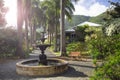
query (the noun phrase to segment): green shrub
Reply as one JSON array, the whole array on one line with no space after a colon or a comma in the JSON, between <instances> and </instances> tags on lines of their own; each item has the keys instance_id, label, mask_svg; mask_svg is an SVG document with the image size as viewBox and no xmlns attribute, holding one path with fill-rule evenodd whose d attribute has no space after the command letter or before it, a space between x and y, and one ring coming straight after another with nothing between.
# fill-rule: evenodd
<instances>
[{"instance_id":1,"label":"green shrub","mask_svg":"<svg viewBox=\"0 0 120 80\"><path fill-rule=\"evenodd\" d=\"M94 77L93 75L91 79L92 80L120 80L120 35L115 35L113 36L109 36L111 37L105 36L99 36L96 38L91 40L90 43L89 48L94 60L101 59L102 61L101 65L98 65L95 71Z\"/></svg>"},{"instance_id":2,"label":"green shrub","mask_svg":"<svg viewBox=\"0 0 120 80\"><path fill-rule=\"evenodd\" d=\"M14 55L16 51L17 41L16 31L11 29L1 29L0 32L0 56L1 58L10 57Z\"/></svg>"},{"instance_id":3,"label":"green shrub","mask_svg":"<svg viewBox=\"0 0 120 80\"><path fill-rule=\"evenodd\" d=\"M112 37L114 36L107 37L109 36L99 36L95 39L91 39L89 42L89 46L88 44L90 52L93 58L102 59L106 58L108 55L116 53L115 52L115 51L120 49L120 45L119 38L120 40L119 36L120 35L116 36Z\"/></svg>"},{"instance_id":4,"label":"green shrub","mask_svg":"<svg viewBox=\"0 0 120 80\"><path fill-rule=\"evenodd\" d=\"M96 69L95 72L94 76L91 77L91 80L120 80L120 53L118 52L117 51L114 55L110 55L107 59L107 61L103 62L103 64Z\"/></svg>"},{"instance_id":5,"label":"green shrub","mask_svg":"<svg viewBox=\"0 0 120 80\"><path fill-rule=\"evenodd\" d=\"M86 50L86 46L85 43L78 42L75 42L68 44L66 50L67 50L67 54L70 54L68 53L72 52L76 51L81 52Z\"/></svg>"}]
</instances>

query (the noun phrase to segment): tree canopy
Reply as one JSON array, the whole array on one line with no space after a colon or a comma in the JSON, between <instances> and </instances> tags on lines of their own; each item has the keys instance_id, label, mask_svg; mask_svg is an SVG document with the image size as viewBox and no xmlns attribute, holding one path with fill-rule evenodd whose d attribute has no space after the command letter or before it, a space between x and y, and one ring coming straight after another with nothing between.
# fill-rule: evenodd
<instances>
[{"instance_id":1,"label":"tree canopy","mask_svg":"<svg viewBox=\"0 0 120 80\"><path fill-rule=\"evenodd\" d=\"M120 34L120 28L119 30L120 24L119 25L120 19L120 2L111 2L110 0L110 2L112 6L112 7L109 8L107 12L107 17L104 19L106 23L105 22L106 33L105 31L106 35L112 36L110 35L119 34Z\"/></svg>"},{"instance_id":2,"label":"tree canopy","mask_svg":"<svg viewBox=\"0 0 120 80\"><path fill-rule=\"evenodd\" d=\"M5 17L6 12L7 14L8 8L6 7L4 7L4 1L2 0L0 0L0 27L1 27L5 26L6 22Z\"/></svg>"}]
</instances>

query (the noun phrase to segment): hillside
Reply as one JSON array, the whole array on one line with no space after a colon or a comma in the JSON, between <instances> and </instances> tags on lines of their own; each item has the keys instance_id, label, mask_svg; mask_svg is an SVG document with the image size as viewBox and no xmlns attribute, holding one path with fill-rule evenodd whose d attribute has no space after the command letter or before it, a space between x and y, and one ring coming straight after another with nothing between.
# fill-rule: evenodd
<instances>
[{"instance_id":1,"label":"hillside","mask_svg":"<svg viewBox=\"0 0 120 80\"><path fill-rule=\"evenodd\" d=\"M67 20L65 20L65 28L67 29L75 26L85 21L87 21L100 24L104 24L104 20L102 19L106 18L104 17L108 15L105 13L103 13L95 17L92 17L80 15L74 15L72 16L72 20L70 22Z\"/></svg>"},{"instance_id":2,"label":"hillside","mask_svg":"<svg viewBox=\"0 0 120 80\"><path fill-rule=\"evenodd\" d=\"M88 16L78 15L74 15L73 14L72 19L70 22L67 20L65 20L65 28L67 29L77 25L85 21L88 21L90 17Z\"/></svg>"},{"instance_id":3,"label":"hillside","mask_svg":"<svg viewBox=\"0 0 120 80\"><path fill-rule=\"evenodd\" d=\"M102 19L106 18L104 17L108 15L105 13L107 12L103 13L95 17L88 18L90 19L88 21L95 23L102 24L104 24L104 20Z\"/></svg>"}]
</instances>

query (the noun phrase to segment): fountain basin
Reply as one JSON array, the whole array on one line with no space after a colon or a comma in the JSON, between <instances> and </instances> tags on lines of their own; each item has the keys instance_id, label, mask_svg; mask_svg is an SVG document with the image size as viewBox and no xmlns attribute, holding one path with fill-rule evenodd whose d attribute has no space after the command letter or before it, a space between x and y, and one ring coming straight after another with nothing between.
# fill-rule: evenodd
<instances>
[{"instance_id":1,"label":"fountain basin","mask_svg":"<svg viewBox=\"0 0 120 80\"><path fill-rule=\"evenodd\" d=\"M34 76L47 76L51 75L58 74L62 73L68 69L68 62L64 60L53 58L48 58L47 61L48 61L48 65L38 65L38 60L36 59L32 59L20 61L21 62L16 63L16 72L21 75ZM52 64L53 63L55 64Z\"/></svg>"}]
</instances>

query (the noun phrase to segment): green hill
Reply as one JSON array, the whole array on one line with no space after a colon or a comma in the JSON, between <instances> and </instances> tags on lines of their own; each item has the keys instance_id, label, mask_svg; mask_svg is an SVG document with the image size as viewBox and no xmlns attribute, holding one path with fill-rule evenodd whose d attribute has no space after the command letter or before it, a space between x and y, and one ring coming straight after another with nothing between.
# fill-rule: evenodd
<instances>
[{"instance_id":1,"label":"green hill","mask_svg":"<svg viewBox=\"0 0 120 80\"><path fill-rule=\"evenodd\" d=\"M77 15L73 15L72 18L71 22L70 20L69 22L66 18L65 23L65 28L67 29L75 26L85 21L88 21L90 17L89 16Z\"/></svg>"},{"instance_id":2,"label":"green hill","mask_svg":"<svg viewBox=\"0 0 120 80\"><path fill-rule=\"evenodd\" d=\"M102 24L104 24L104 20L102 20L106 17L104 16L107 16L106 12L103 13L95 17L88 18L90 19L88 21L95 23Z\"/></svg>"},{"instance_id":3,"label":"green hill","mask_svg":"<svg viewBox=\"0 0 120 80\"><path fill-rule=\"evenodd\" d=\"M107 16L106 12L103 13L95 17L92 17L80 15L74 15L72 16L72 20L70 22L67 20L65 20L65 28L67 29L75 26L85 21L87 21L100 24L104 24L104 20L102 20L106 17L104 16Z\"/></svg>"}]
</instances>

